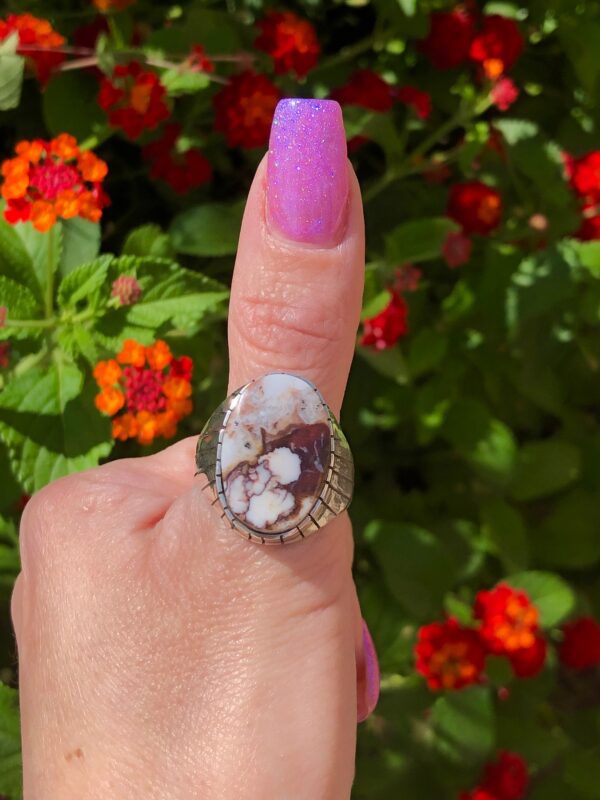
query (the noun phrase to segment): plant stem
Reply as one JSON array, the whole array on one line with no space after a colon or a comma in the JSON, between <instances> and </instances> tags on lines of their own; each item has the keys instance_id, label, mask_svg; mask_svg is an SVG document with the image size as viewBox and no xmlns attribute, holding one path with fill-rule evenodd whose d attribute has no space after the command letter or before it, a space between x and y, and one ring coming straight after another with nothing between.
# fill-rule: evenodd
<instances>
[{"instance_id":1,"label":"plant stem","mask_svg":"<svg viewBox=\"0 0 600 800\"><path fill-rule=\"evenodd\" d=\"M45 306L46 319L49 320L53 318L54 310L54 268L52 255L54 232L50 230L47 236L46 267L46 283Z\"/></svg>"},{"instance_id":2,"label":"plant stem","mask_svg":"<svg viewBox=\"0 0 600 800\"><path fill-rule=\"evenodd\" d=\"M56 318L52 317L41 320L16 320L6 319L5 324L6 328L50 328L54 326L56 322Z\"/></svg>"},{"instance_id":3,"label":"plant stem","mask_svg":"<svg viewBox=\"0 0 600 800\"><path fill-rule=\"evenodd\" d=\"M354 44L342 49L336 55L324 60L310 72L311 79L316 74L354 59L363 53L379 45L383 45L391 36L391 34L382 34L377 32Z\"/></svg>"}]
</instances>

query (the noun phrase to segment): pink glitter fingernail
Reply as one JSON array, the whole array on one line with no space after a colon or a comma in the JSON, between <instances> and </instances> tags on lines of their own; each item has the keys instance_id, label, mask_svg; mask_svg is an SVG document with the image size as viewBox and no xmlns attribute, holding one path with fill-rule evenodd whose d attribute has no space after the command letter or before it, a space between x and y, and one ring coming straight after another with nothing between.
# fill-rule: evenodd
<instances>
[{"instance_id":1,"label":"pink glitter fingernail","mask_svg":"<svg viewBox=\"0 0 600 800\"><path fill-rule=\"evenodd\" d=\"M358 707L357 714L359 723L367 719L374 710L378 703L380 691L380 673L378 659L374 644L369 630L366 623L363 618L362 624L364 663L364 696L358 698Z\"/></svg>"},{"instance_id":2,"label":"pink glitter fingernail","mask_svg":"<svg viewBox=\"0 0 600 800\"><path fill-rule=\"evenodd\" d=\"M340 106L335 101L310 99L286 99L279 102L275 112L270 138L267 173L267 216L270 224L285 237L294 241L332 247L340 240L345 219L348 194L348 174L346 140Z\"/></svg>"}]
</instances>

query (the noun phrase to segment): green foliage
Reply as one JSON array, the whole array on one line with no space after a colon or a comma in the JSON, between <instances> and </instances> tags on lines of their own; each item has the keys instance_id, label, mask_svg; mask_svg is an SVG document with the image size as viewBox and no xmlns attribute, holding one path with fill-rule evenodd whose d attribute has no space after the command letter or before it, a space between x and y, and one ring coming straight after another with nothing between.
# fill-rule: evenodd
<instances>
[{"instance_id":1,"label":"green foliage","mask_svg":"<svg viewBox=\"0 0 600 800\"><path fill-rule=\"evenodd\" d=\"M272 79L282 96L327 96L360 69L372 69L394 87L387 112L348 103L343 110L352 161L363 189L368 265L361 323L385 312L393 287L407 302L406 332L382 349L358 345L343 411L344 427L356 457L357 489L351 512L355 534L355 574L362 611L373 633L382 669L382 697L375 717L360 728L355 800L455 798L477 784L483 764L503 749L518 752L529 762L531 800L588 800L599 796L597 736L600 713L597 673L568 670L560 661L561 625L577 615L600 616L600 427L598 412L600 357L600 242L580 240L582 219L600 211L573 191L562 158L598 150L600 5L562 0L478 3L482 14L498 13L517 21L525 50L509 73L520 95L508 111L499 109L483 71L467 60L455 69L435 70L416 42L428 33L430 12L456 6L441 0L377 0L331 4L297 2L292 9L314 23L321 46L320 63L302 79L276 73L272 58L253 49L258 22L268 5L259 0L230 4L193 0L174 5L138 0L124 12L112 11L94 46L71 52L41 91L30 60L17 53L16 35L0 41L0 108L5 126L3 159L17 142L70 133L109 164L104 187L111 201L99 224L77 217L60 220L43 234L30 222L0 223L0 320L0 415L0 601L5 623L0 625L0 666L3 680L17 684L8 603L19 567L18 521L26 496L59 477L111 459L148 452L140 444L114 442L109 419L95 407L94 366L115 356L128 338L147 346L162 337L176 353L194 356L194 418L178 435L193 435L226 391L226 302L247 191L264 148L227 147L224 133L215 129L214 97L231 75L248 65ZM415 670L413 650L420 626L452 616L465 626L475 627L473 598L501 581L525 591L538 609L549 653L540 675L518 679L505 657L487 657L487 682L458 691L432 692ZM98 77L133 59L158 75L180 137L164 158L150 160L143 147L163 136L164 124L131 141L98 105ZM450 268L448 236L463 230L447 213L451 185L480 180L500 192L503 216L489 235L467 234L473 250L459 267ZM15 690L0 683L0 794L14 800L21 796L18 716ZM212 164L214 179L181 194L165 175L164 164L181 165L188 149L201 151ZM48 17L73 47L75 30L93 18L94 11L56 0L51 10L34 1L17 10ZM396 97L395 88L413 86L431 97L432 114L421 115ZM216 58L214 74L197 70L189 60L195 44ZM113 287L121 278L134 280L137 294L130 304Z\"/></svg>"}]
</instances>

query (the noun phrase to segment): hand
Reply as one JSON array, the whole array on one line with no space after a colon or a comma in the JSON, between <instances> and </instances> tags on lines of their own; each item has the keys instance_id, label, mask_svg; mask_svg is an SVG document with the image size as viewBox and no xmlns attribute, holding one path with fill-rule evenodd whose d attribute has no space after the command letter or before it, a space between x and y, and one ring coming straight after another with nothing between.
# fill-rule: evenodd
<instances>
[{"instance_id":1,"label":"hand","mask_svg":"<svg viewBox=\"0 0 600 800\"><path fill-rule=\"evenodd\" d=\"M22 521L22 570L13 596L13 615L19 648L26 800L173 800L182 798L314 800L349 797L353 777L356 723L372 710L378 693L377 663L369 636L365 635L351 574L352 542L350 521L345 513L304 543L265 548L243 540L220 517L194 473L195 436L150 457L117 461L49 485L29 502ZM359 189L347 159L340 109L334 102L302 100L279 104L268 156L259 167L247 201L233 281L229 321L230 391L275 368L307 376L317 385L335 414L339 415L359 321L364 267L363 221Z\"/></svg>"}]
</instances>

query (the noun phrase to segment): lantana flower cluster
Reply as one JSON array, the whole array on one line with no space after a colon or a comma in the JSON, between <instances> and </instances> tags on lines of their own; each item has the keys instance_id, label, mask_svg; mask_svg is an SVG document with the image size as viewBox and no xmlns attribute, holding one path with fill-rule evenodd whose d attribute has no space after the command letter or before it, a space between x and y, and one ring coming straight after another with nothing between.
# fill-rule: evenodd
<instances>
[{"instance_id":1,"label":"lantana flower cluster","mask_svg":"<svg viewBox=\"0 0 600 800\"><path fill-rule=\"evenodd\" d=\"M151 444L156 437L171 438L176 435L178 422L192 412L191 393L192 360L187 356L175 358L166 342L158 339L152 346L146 346L134 340L127 339L115 359L100 361L96 366L93 374L100 390L95 399L97 409L112 418L112 436L119 440L135 439L142 445Z\"/></svg>"},{"instance_id":2,"label":"lantana flower cluster","mask_svg":"<svg viewBox=\"0 0 600 800\"><path fill-rule=\"evenodd\" d=\"M98 223L109 200L101 187L108 171L106 163L90 151L80 149L76 139L68 134L62 134L49 141L39 139L21 142L15 147L16 156L3 162L1 170L3 178L1 193L6 202L4 217L11 223L30 220L36 229L43 232L52 227L58 218L69 219L77 216Z\"/></svg>"},{"instance_id":3,"label":"lantana flower cluster","mask_svg":"<svg viewBox=\"0 0 600 800\"><path fill-rule=\"evenodd\" d=\"M525 591L501 583L491 590L479 591L473 605L473 614L476 624L472 626L462 625L453 617L425 625L419 629L415 646L416 671L425 678L432 691L455 690L486 681L486 660L489 656L506 657L516 678L530 678L540 673L545 665L548 643L541 629L539 610ZM600 626L592 618L581 618L564 626L562 643L559 649L559 657L566 667L583 670L600 662Z\"/></svg>"},{"instance_id":4,"label":"lantana flower cluster","mask_svg":"<svg viewBox=\"0 0 600 800\"><path fill-rule=\"evenodd\" d=\"M18 37L17 53L25 57L31 69L42 85L46 84L51 75L64 61L66 57L62 48L66 41L65 37L58 33L47 20L36 17L30 14L9 14L6 19L0 21L0 44L15 33Z\"/></svg>"},{"instance_id":5,"label":"lantana flower cluster","mask_svg":"<svg viewBox=\"0 0 600 800\"><path fill-rule=\"evenodd\" d=\"M470 791L462 792L459 796L459 800L522 800L526 795L529 783L528 765L520 754L504 750L499 752L496 759L486 764L483 771L478 785Z\"/></svg>"}]
</instances>

